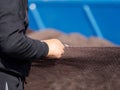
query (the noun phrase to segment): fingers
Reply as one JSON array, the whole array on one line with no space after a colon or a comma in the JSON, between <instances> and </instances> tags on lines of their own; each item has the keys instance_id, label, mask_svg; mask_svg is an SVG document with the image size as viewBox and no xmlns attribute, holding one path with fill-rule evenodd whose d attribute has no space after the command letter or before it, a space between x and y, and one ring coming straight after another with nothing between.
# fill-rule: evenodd
<instances>
[{"instance_id":1,"label":"fingers","mask_svg":"<svg viewBox=\"0 0 120 90\"><path fill-rule=\"evenodd\" d=\"M62 49L58 54L57 56L56 54L57 58L61 58L62 57L64 53L64 49Z\"/></svg>"},{"instance_id":2,"label":"fingers","mask_svg":"<svg viewBox=\"0 0 120 90\"><path fill-rule=\"evenodd\" d=\"M49 52L47 57L50 58L61 58L64 53L64 49L65 47L63 43L62 45L62 42L57 39L50 39L48 40L44 40L44 42L46 42L48 44L49 48Z\"/></svg>"}]
</instances>

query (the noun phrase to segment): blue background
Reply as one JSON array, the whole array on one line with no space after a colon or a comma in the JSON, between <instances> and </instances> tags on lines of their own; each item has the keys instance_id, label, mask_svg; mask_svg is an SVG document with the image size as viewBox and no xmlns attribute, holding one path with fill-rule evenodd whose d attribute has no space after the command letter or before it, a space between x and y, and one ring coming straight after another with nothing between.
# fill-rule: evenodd
<instances>
[{"instance_id":1,"label":"blue background","mask_svg":"<svg viewBox=\"0 0 120 90\"><path fill-rule=\"evenodd\" d=\"M95 36L101 38L106 39L116 44L120 45L120 0L29 0L29 7L33 6L33 9L29 8L29 19L30 23L29 24L29 28L36 31L39 30L47 28L54 28L60 30L65 33L77 32L82 34L86 36L87 37Z\"/></svg>"}]
</instances>

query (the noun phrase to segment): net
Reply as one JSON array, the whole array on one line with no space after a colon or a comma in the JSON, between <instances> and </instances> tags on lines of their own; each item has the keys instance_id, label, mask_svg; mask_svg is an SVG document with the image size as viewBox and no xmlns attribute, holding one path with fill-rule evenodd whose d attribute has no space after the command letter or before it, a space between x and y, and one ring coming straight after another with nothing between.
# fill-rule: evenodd
<instances>
[{"instance_id":1,"label":"net","mask_svg":"<svg viewBox=\"0 0 120 90\"><path fill-rule=\"evenodd\" d=\"M27 78L27 82L28 82L25 86L26 88L24 89L29 90L119 90L120 88L120 47L67 47L66 49L65 47L65 52L62 58L61 59L53 60L54 59L50 60L41 60L33 62L32 67L30 72L30 76Z\"/></svg>"}]
</instances>

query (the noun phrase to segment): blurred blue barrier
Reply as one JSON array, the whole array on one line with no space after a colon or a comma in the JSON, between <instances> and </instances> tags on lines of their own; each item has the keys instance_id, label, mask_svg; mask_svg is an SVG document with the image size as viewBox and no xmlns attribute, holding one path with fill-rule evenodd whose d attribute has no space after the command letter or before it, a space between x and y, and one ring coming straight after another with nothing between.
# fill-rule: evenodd
<instances>
[{"instance_id":1,"label":"blurred blue barrier","mask_svg":"<svg viewBox=\"0 0 120 90\"><path fill-rule=\"evenodd\" d=\"M111 41L112 42L120 45L120 0L29 0L29 22L30 20L29 28L31 28L33 30L38 30L48 28L54 28L62 31L66 33L74 32L78 32L86 36L86 37L95 36L99 37L100 38L104 38Z\"/></svg>"}]
</instances>

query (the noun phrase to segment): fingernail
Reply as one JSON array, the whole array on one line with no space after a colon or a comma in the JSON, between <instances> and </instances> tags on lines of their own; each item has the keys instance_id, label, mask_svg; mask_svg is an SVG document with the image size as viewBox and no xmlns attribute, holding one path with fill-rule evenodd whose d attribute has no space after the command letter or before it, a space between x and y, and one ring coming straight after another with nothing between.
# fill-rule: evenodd
<instances>
[{"instance_id":1,"label":"fingernail","mask_svg":"<svg viewBox=\"0 0 120 90\"><path fill-rule=\"evenodd\" d=\"M64 44L65 47L69 47L69 45L68 44Z\"/></svg>"}]
</instances>

